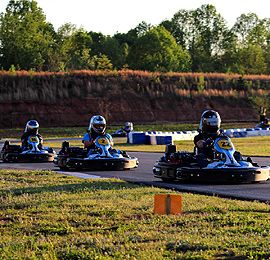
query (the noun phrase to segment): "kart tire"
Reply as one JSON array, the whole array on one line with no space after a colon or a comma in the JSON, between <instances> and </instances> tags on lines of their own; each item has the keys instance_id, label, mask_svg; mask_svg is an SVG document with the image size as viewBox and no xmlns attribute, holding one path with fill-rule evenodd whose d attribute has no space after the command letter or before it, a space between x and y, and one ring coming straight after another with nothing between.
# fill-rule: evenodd
<instances>
[{"instance_id":1,"label":"kart tire","mask_svg":"<svg viewBox=\"0 0 270 260\"><path fill-rule=\"evenodd\" d=\"M10 161L6 158L6 154L3 154L3 158L2 159L4 163L8 163Z\"/></svg>"}]
</instances>

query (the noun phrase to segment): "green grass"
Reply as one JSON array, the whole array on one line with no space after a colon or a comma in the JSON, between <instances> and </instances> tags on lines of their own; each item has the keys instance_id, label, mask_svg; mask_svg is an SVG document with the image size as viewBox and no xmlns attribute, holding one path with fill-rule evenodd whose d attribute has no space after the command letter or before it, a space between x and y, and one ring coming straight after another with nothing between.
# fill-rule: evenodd
<instances>
[{"instance_id":1,"label":"green grass","mask_svg":"<svg viewBox=\"0 0 270 260\"><path fill-rule=\"evenodd\" d=\"M95 179L85 180L65 176L47 171L26 171L0 170L0 259L7 259L228 259L234 257L240 259L269 259L270 255L269 237L270 229L269 220L270 206L262 203L231 200L214 197L195 195L186 193L182 194L183 200L183 214L177 216L169 215L161 216L153 214L153 202L154 194L171 192L167 190L130 184L116 179Z\"/></svg>"},{"instance_id":2,"label":"green grass","mask_svg":"<svg viewBox=\"0 0 270 260\"><path fill-rule=\"evenodd\" d=\"M270 136L259 136L257 137L237 138L233 138L232 140L236 149L236 150L240 151L243 155L262 156L270 156ZM156 152L165 152L165 145L137 145L127 144L125 138L115 138L115 148L118 149L128 151ZM180 141L176 143L177 147L177 150L193 151L194 146L193 141ZM61 142L45 142L45 145L55 148L61 148ZM81 141L70 141L70 145L83 147Z\"/></svg>"},{"instance_id":3,"label":"green grass","mask_svg":"<svg viewBox=\"0 0 270 260\"><path fill-rule=\"evenodd\" d=\"M188 123L190 124L176 123L161 123L157 124L134 124L134 131L176 131L191 130L195 130L198 128L198 124L194 124ZM45 138L72 137L82 137L85 133L88 127L88 124L84 127L61 127L45 128L41 127L40 132L43 136ZM20 138L24 129L24 127L20 128L6 129L0 129L0 138ZM221 126L225 129L234 128L243 128L254 127L256 123L226 123ZM111 133L120 128L124 125L107 125L107 133Z\"/></svg>"}]
</instances>

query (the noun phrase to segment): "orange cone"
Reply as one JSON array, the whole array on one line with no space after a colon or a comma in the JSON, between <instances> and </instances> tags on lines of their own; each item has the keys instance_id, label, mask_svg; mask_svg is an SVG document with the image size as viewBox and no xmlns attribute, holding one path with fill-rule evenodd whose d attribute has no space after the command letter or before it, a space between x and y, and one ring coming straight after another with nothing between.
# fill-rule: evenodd
<instances>
[{"instance_id":1,"label":"orange cone","mask_svg":"<svg viewBox=\"0 0 270 260\"><path fill-rule=\"evenodd\" d=\"M159 215L166 214L175 214L173 215L181 214L182 212L182 198L180 194L155 194L154 201L154 214L161 214Z\"/></svg>"}]
</instances>

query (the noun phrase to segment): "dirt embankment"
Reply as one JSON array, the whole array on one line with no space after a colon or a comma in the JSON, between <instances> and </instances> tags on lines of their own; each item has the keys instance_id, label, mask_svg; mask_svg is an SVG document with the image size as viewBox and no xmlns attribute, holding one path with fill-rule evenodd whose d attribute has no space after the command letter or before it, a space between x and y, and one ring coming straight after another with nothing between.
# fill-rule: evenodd
<instances>
[{"instance_id":1,"label":"dirt embankment","mask_svg":"<svg viewBox=\"0 0 270 260\"><path fill-rule=\"evenodd\" d=\"M109 73L99 72L80 72L71 74L44 73L36 74L22 74L10 75L6 73L0 74L0 128L23 127L28 119L37 119L42 126L78 126L85 125L93 114L100 114L105 116L110 124L122 123L126 121L132 121L136 123L151 122L194 122L198 121L203 110L208 109L215 109L220 113L223 121L254 121L258 119L257 111L251 105L249 95L263 90L258 88L254 90L242 80L238 80L236 76L229 81L227 76L218 77L188 74L167 75L153 74L141 72L113 72ZM262 81L265 86L269 79Z\"/></svg>"},{"instance_id":2,"label":"dirt embankment","mask_svg":"<svg viewBox=\"0 0 270 260\"><path fill-rule=\"evenodd\" d=\"M215 98L210 99L206 98L198 97L194 99L183 98L179 99L157 98L152 100L134 95L124 95L120 96L114 96L103 98L96 98L74 99L60 101L56 104L46 104L39 102L28 102L24 101L10 102L0 102L0 125L5 128L16 127L20 127L24 126L26 121L30 119L36 119L40 122L42 126L78 126L85 125L93 114L100 114L105 116L110 124L121 123L128 121L139 123L146 122L194 122L199 120L202 111L209 108L217 110L220 114L223 120L234 121L249 121L258 120L257 111L244 99L240 100Z\"/></svg>"}]
</instances>

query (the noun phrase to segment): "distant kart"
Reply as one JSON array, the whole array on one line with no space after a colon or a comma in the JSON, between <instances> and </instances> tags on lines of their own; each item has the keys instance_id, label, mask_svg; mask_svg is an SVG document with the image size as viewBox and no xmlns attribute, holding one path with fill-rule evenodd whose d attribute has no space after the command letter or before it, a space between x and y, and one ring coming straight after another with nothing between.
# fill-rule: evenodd
<instances>
[{"instance_id":1,"label":"distant kart","mask_svg":"<svg viewBox=\"0 0 270 260\"><path fill-rule=\"evenodd\" d=\"M40 148L40 142L38 137L33 135L34 136L29 136L28 141L28 147L25 149L21 149L23 148L19 145L13 145L8 141L5 142L3 147L0 153L0 159L4 162L51 162L55 159L54 158L56 155L55 151L51 148L45 147Z\"/></svg>"},{"instance_id":2,"label":"distant kart","mask_svg":"<svg viewBox=\"0 0 270 260\"><path fill-rule=\"evenodd\" d=\"M111 133L111 136L114 137L126 137L129 135L127 134L133 131L133 123L131 122L125 122L125 125L121 128L117 130L113 133Z\"/></svg>"},{"instance_id":3,"label":"distant kart","mask_svg":"<svg viewBox=\"0 0 270 260\"><path fill-rule=\"evenodd\" d=\"M138 167L138 159L135 157L130 157L126 152L118 150L112 149L109 139L105 136L101 136L96 138L95 143L96 148L89 150L78 147L69 147L69 142L63 142L62 147L54 161L55 165L64 170L98 170L102 171L107 170L127 170Z\"/></svg>"},{"instance_id":4,"label":"distant kart","mask_svg":"<svg viewBox=\"0 0 270 260\"><path fill-rule=\"evenodd\" d=\"M118 129L120 130L117 130L113 133L110 135L113 137L127 137L127 132L126 132L122 129Z\"/></svg>"},{"instance_id":5,"label":"distant kart","mask_svg":"<svg viewBox=\"0 0 270 260\"><path fill-rule=\"evenodd\" d=\"M153 172L155 177L160 178L164 181L168 181L177 180L187 182L201 182L224 183L251 183L269 180L270 166L259 166L249 158L247 159L240 158L240 160L235 160L235 149L229 137L219 137L214 141L215 156L213 160L208 163L205 167L201 167L197 157L195 153L181 152L176 152L175 146L169 145L165 154L153 167Z\"/></svg>"}]
</instances>

